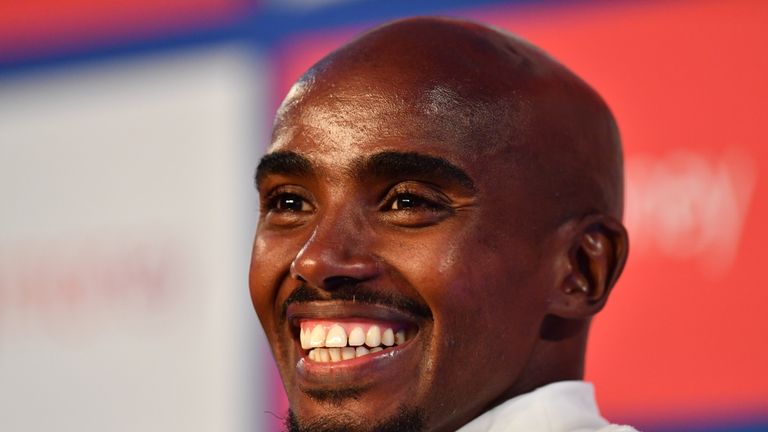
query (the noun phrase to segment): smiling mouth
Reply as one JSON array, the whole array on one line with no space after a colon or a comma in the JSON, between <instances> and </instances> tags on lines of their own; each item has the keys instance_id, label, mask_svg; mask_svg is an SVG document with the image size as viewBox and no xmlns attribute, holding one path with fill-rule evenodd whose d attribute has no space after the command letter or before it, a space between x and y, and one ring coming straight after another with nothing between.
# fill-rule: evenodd
<instances>
[{"instance_id":1,"label":"smiling mouth","mask_svg":"<svg viewBox=\"0 0 768 432\"><path fill-rule=\"evenodd\" d=\"M323 363L336 363L368 356L384 351L392 350L396 347L404 344L412 338L415 331L403 324L380 322L368 322L360 320L351 320L347 321L335 320L305 319L299 321L299 342L305 358L312 362Z\"/></svg>"},{"instance_id":2,"label":"smiling mouth","mask_svg":"<svg viewBox=\"0 0 768 432\"><path fill-rule=\"evenodd\" d=\"M407 357L409 363L417 363L419 356L412 356L414 342L431 320L406 309L380 303L376 304L342 300L311 300L294 302L285 307L285 316L296 353L296 373L306 384L313 383L317 385L337 385L343 381L353 381L368 380L387 375L398 369L395 364L403 365Z\"/></svg>"}]
</instances>

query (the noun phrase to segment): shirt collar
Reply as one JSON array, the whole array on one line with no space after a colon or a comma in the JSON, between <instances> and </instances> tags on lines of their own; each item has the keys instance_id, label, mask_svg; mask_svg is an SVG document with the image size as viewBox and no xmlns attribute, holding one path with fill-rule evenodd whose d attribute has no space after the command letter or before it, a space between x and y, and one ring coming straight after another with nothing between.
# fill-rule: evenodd
<instances>
[{"instance_id":1,"label":"shirt collar","mask_svg":"<svg viewBox=\"0 0 768 432\"><path fill-rule=\"evenodd\" d=\"M607 425L607 421L600 416L594 397L594 389L591 383L580 381L563 381L546 385L531 392L512 398L484 413L461 428L456 432L503 432L514 431L559 432L578 430L596 430Z\"/></svg>"}]
</instances>

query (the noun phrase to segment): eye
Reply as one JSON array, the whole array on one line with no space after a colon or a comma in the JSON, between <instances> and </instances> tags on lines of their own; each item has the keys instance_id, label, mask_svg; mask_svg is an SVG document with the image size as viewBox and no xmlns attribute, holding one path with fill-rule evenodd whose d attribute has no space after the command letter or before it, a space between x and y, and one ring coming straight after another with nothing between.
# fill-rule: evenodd
<instances>
[{"instance_id":1,"label":"eye","mask_svg":"<svg viewBox=\"0 0 768 432\"><path fill-rule=\"evenodd\" d=\"M441 206L425 198L409 193L400 193L393 198L389 206L389 210L405 210L422 208L427 209L433 209L440 208Z\"/></svg>"},{"instance_id":2,"label":"eye","mask_svg":"<svg viewBox=\"0 0 768 432\"><path fill-rule=\"evenodd\" d=\"M405 182L396 185L390 189L382 200L380 211L381 218L394 225L415 228L424 227L436 224L450 216L454 213L450 199L441 191L435 187L418 182Z\"/></svg>"},{"instance_id":3,"label":"eye","mask_svg":"<svg viewBox=\"0 0 768 432\"><path fill-rule=\"evenodd\" d=\"M270 198L268 205L268 209L280 212L311 212L315 208L305 199L299 195L291 193L280 193Z\"/></svg>"},{"instance_id":4,"label":"eye","mask_svg":"<svg viewBox=\"0 0 768 432\"><path fill-rule=\"evenodd\" d=\"M308 191L300 187L291 185L280 187L263 197L261 203L261 222L266 227L278 229L297 227L302 225L313 217L316 211L316 207L311 198L312 196Z\"/></svg>"}]
</instances>

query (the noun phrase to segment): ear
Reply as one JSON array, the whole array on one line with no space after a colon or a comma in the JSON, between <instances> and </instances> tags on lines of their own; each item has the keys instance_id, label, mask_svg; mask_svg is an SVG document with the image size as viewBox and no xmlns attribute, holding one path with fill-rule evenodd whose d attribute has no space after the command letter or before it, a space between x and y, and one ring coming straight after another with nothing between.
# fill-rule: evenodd
<instances>
[{"instance_id":1,"label":"ear","mask_svg":"<svg viewBox=\"0 0 768 432\"><path fill-rule=\"evenodd\" d=\"M618 279L625 265L628 253L628 235L623 225L612 217L604 215L592 215L581 220L568 222L561 233L566 236L561 277L559 287L555 291L550 306L550 314L567 319L583 319L588 318L600 311L604 306L612 288Z\"/></svg>"}]
</instances>

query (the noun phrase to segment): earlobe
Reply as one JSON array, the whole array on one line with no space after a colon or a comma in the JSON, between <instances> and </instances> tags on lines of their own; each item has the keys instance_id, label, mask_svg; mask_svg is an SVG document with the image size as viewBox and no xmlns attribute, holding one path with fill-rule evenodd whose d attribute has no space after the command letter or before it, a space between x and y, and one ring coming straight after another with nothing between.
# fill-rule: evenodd
<instances>
[{"instance_id":1,"label":"earlobe","mask_svg":"<svg viewBox=\"0 0 768 432\"><path fill-rule=\"evenodd\" d=\"M551 313L562 318L575 319L588 318L601 310L605 304L612 289L623 269L627 256L628 237L625 229L621 223L610 217L596 214L579 221L574 228L570 230L570 239L568 243L567 262L560 286L556 291L551 306Z\"/></svg>"}]
</instances>

